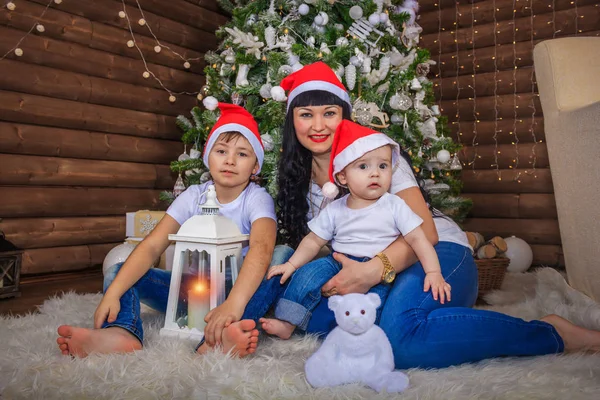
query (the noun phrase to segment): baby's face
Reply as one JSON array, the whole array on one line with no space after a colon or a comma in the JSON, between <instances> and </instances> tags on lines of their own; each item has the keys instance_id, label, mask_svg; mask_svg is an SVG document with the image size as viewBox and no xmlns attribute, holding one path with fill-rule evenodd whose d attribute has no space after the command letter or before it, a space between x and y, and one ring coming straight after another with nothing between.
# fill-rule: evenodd
<instances>
[{"instance_id":1,"label":"baby's face","mask_svg":"<svg viewBox=\"0 0 600 400\"><path fill-rule=\"evenodd\" d=\"M392 173L392 151L390 145L385 145L367 153L344 168L337 176L340 183L347 186L352 195L358 198L366 200L378 200L384 193L388 191L391 185Z\"/></svg>"}]
</instances>

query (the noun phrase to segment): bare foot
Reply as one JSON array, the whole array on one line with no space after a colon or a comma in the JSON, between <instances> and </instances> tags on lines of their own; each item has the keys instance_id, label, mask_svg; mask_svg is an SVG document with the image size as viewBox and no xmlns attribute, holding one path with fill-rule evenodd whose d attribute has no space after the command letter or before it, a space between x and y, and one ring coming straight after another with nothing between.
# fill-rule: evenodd
<instances>
[{"instance_id":1,"label":"bare foot","mask_svg":"<svg viewBox=\"0 0 600 400\"><path fill-rule=\"evenodd\" d=\"M58 328L58 334L57 343L63 355L70 355L80 357L85 357L91 353L116 353L131 352L142 349L142 345L138 339L132 334L126 330L118 327L112 327L104 329L92 329L75 327L67 325L63 325Z\"/></svg>"},{"instance_id":2,"label":"bare foot","mask_svg":"<svg viewBox=\"0 0 600 400\"><path fill-rule=\"evenodd\" d=\"M550 324L555 328L563 340L565 352L573 352L584 351L596 353L600 351L600 331L596 331L578 326L563 318L555 314L551 314L540 319Z\"/></svg>"},{"instance_id":3,"label":"bare foot","mask_svg":"<svg viewBox=\"0 0 600 400\"><path fill-rule=\"evenodd\" d=\"M241 320L243 321L234 322L223 330L221 339L223 352L232 354L239 357L244 357L255 352L257 347L259 331L255 329L256 323L252 320ZM198 350L198 354L205 354L211 347L207 345L209 344L203 343Z\"/></svg>"},{"instance_id":4,"label":"bare foot","mask_svg":"<svg viewBox=\"0 0 600 400\"><path fill-rule=\"evenodd\" d=\"M295 329L295 325L288 322L277 319L262 318L258 320L262 324L262 328L268 333L272 335L275 335L282 339L286 340L290 338Z\"/></svg>"}]
</instances>

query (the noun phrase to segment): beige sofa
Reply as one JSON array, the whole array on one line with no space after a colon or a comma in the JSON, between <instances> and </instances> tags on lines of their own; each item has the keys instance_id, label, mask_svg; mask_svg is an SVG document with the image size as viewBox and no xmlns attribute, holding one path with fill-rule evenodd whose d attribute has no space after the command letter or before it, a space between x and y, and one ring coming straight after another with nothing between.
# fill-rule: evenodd
<instances>
[{"instance_id":1,"label":"beige sofa","mask_svg":"<svg viewBox=\"0 0 600 400\"><path fill-rule=\"evenodd\" d=\"M554 188L560 231L568 278L570 285L600 302L600 37L572 37L544 41L535 46L534 53L534 65L544 117L545 133Z\"/></svg>"}]
</instances>

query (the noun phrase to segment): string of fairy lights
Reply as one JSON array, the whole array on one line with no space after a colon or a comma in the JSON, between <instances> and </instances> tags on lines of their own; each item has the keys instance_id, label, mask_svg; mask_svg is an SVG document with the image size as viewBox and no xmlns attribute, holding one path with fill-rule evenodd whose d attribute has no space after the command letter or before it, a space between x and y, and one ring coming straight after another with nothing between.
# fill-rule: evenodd
<instances>
[{"instance_id":1,"label":"string of fairy lights","mask_svg":"<svg viewBox=\"0 0 600 400\"><path fill-rule=\"evenodd\" d=\"M537 154L536 152L537 140L535 132L535 124L536 106L535 101L537 94L535 89L536 83L534 79L534 71L532 67L530 76L531 84L531 100L530 104L531 112L531 122L529 130L532 136L533 142L531 149L531 171L526 170L525 173L532 175L537 178L536 172ZM533 0L529 0L530 14L530 38L531 48L533 51L535 32L534 17Z\"/></svg>"},{"instance_id":2,"label":"string of fairy lights","mask_svg":"<svg viewBox=\"0 0 600 400\"><path fill-rule=\"evenodd\" d=\"M476 21L475 16L475 9L474 2L471 2L471 25L472 61L472 80L473 100L473 106L472 110L473 118L473 134L472 143L473 155L471 159L467 164L472 167L473 174L475 171L475 160L479 157L478 152L478 127L479 121L477 109L476 79L477 69L476 45L475 36L477 32L475 28Z\"/></svg>"},{"instance_id":3,"label":"string of fairy lights","mask_svg":"<svg viewBox=\"0 0 600 400\"><path fill-rule=\"evenodd\" d=\"M455 101L456 107L456 115L457 135L456 135L458 144L461 144L461 138L462 134L460 120L461 122L460 113L460 104L459 102L461 90L459 77L461 68L459 58L459 44L458 40L459 20L460 13L459 12L459 1L455 1L455 14L454 31L455 55L451 58L455 58L456 66L456 78L455 82L456 86L456 97Z\"/></svg>"},{"instance_id":4,"label":"string of fairy lights","mask_svg":"<svg viewBox=\"0 0 600 400\"><path fill-rule=\"evenodd\" d=\"M494 131L493 135L494 145L494 150L493 154L494 158L494 162L491 166L496 170L498 180L502 181L502 173L500 170L498 162L498 154L500 153L498 150L498 123L499 119L498 100L498 74L497 55L498 45L497 36L500 32L498 29L499 25L496 14L497 10L496 4L496 0L493 0L493 17L494 25L493 29L494 47L494 56L492 57L494 62L494 87L493 91L494 103Z\"/></svg>"},{"instance_id":5,"label":"string of fairy lights","mask_svg":"<svg viewBox=\"0 0 600 400\"><path fill-rule=\"evenodd\" d=\"M516 35L517 32L515 16L516 12L516 2L519 0L512 0L512 6L513 10L512 17L512 29L513 35L512 46L513 56L512 54L513 68L513 78L511 84L513 87L513 126L510 134L513 138L511 143L514 147L515 158L513 160L514 165L509 165L509 169L515 169L516 173L512 180L519 182L520 184L520 173L518 170L520 160L519 147L519 140L517 123L518 117L517 109L518 97L517 90L518 92L517 83L517 68Z\"/></svg>"}]
</instances>

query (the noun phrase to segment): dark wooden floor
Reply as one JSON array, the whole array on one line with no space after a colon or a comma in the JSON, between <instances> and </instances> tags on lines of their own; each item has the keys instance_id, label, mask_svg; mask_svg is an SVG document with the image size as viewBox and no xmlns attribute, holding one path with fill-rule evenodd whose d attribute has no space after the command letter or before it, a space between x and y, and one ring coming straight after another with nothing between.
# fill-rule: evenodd
<instances>
[{"instance_id":1,"label":"dark wooden floor","mask_svg":"<svg viewBox=\"0 0 600 400\"><path fill-rule=\"evenodd\" d=\"M74 291L78 293L96 293L102 291L102 287L103 277L101 269L90 270L60 274L54 274L50 276L28 277L22 278L20 286L21 297L0 299L0 315L23 315L28 313L37 311L37 306L42 304L48 298L63 292Z\"/></svg>"}]
</instances>

